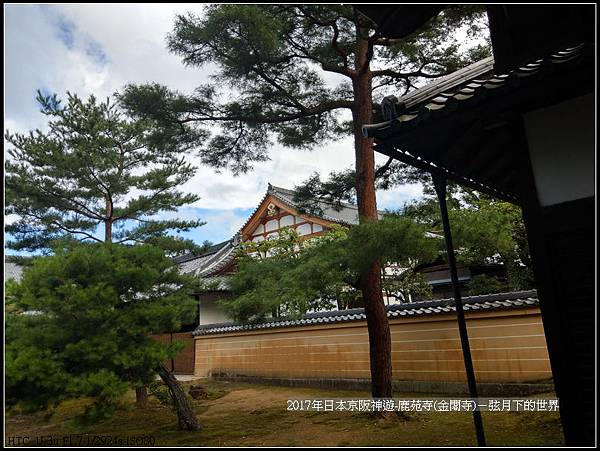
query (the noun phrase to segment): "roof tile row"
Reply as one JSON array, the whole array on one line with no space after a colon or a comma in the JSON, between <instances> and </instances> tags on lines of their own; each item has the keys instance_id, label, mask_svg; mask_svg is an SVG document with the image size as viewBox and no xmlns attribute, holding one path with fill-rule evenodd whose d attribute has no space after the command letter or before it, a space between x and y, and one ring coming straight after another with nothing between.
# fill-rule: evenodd
<instances>
[{"instance_id":1,"label":"roof tile row","mask_svg":"<svg viewBox=\"0 0 600 451\"><path fill-rule=\"evenodd\" d=\"M452 113L458 108L481 102L491 95L502 95L520 86L525 80L535 82L535 77L550 73L563 64L581 57L584 44L556 52L545 59L541 59L518 68L507 74L494 75L490 71L493 59L487 58L447 77L433 82L424 87L398 99L391 100L395 105L396 113L388 107L383 110L392 117L385 117L383 122L363 126L363 135L370 137L384 139L404 129L413 128L425 121ZM446 79L451 76L450 82Z\"/></svg>"},{"instance_id":2,"label":"roof tile row","mask_svg":"<svg viewBox=\"0 0 600 451\"><path fill-rule=\"evenodd\" d=\"M306 325L367 320L363 308L346 310L310 313L306 314L300 319L277 318L261 323L239 324L226 323L199 325L193 333L195 336L244 331L302 326ZM525 291L468 297L463 297L463 304L465 312L528 308L539 306L536 290ZM386 306L386 312L389 319L450 313L455 312L454 298L417 302Z\"/></svg>"}]
</instances>

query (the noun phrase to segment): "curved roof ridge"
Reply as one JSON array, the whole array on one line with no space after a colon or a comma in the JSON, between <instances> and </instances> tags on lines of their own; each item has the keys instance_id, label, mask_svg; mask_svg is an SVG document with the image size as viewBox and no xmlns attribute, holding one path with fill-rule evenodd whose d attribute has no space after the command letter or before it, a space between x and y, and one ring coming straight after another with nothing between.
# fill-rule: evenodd
<instances>
[{"instance_id":1,"label":"curved roof ridge","mask_svg":"<svg viewBox=\"0 0 600 451\"><path fill-rule=\"evenodd\" d=\"M256 207L255 208L244 223L239 229L237 233L237 234L241 234L241 231L246 227L257 212L262 204L266 199L269 194L270 194L268 188L267 191L263 196ZM270 184L269 182L269 186L271 186Z\"/></svg>"},{"instance_id":2,"label":"curved roof ridge","mask_svg":"<svg viewBox=\"0 0 600 451\"><path fill-rule=\"evenodd\" d=\"M190 261L195 259L205 257L217 253L223 247L233 240L233 238L229 238L231 239L215 244L211 245L208 249L203 252L199 254L195 254L192 252L176 257L172 259L174 263L179 264Z\"/></svg>"},{"instance_id":3,"label":"curved roof ridge","mask_svg":"<svg viewBox=\"0 0 600 451\"><path fill-rule=\"evenodd\" d=\"M358 206L350 203L341 201L338 203L320 199L316 199L316 203L330 207L331 212L318 215L319 214L308 213L305 215L315 217L338 223L350 225L354 225L358 224ZM283 202L294 208L298 208L298 203L292 198L296 191L279 187L269 184L269 190L267 194L273 195ZM348 209L352 210L357 214L353 219L340 217L336 214L343 214L344 210L349 210ZM378 213L381 217L385 212L381 210L378 210ZM283 195L277 192L279 190L284 191Z\"/></svg>"},{"instance_id":4,"label":"curved roof ridge","mask_svg":"<svg viewBox=\"0 0 600 451\"><path fill-rule=\"evenodd\" d=\"M221 248L207 264L205 267L199 270L199 275L205 276L213 274L221 269L228 263L229 263L235 254L236 245L230 240L226 245Z\"/></svg>"},{"instance_id":5,"label":"curved roof ridge","mask_svg":"<svg viewBox=\"0 0 600 451\"><path fill-rule=\"evenodd\" d=\"M211 275L220 270L224 267L232 260L235 255L236 244L234 238L219 244L221 246L213 252L209 252L177 263L180 267L180 271L184 273L195 273L201 276Z\"/></svg>"},{"instance_id":6,"label":"curved roof ridge","mask_svg":"<svg viewBox=\"0 0 600 451\"><path fill-rule=\"evenodd\" d=\"M289 189L275 186L270 183L268 183L267 191L261 199L257 206L249 216L248 218L240 228L238 232L239 233L248 225L263 203L270 194L290 207L296 209L298 207L296 202L294 202L293 197L294 191ZM309 214L307 215L327 220L332 222L350 225L354 225L358 223L358 216L354 222L354 220L337 217L325 213L322 215ZM358 210L357 206L343 202L341 213L345 207L354 210ZM318 202L324 203L330 205L336 205L325 201L318 200ZM383 211L378 213L383 214Z\"/></svg>"},{"instance_id":7,"label":"curved roof ridge","mask_svg":"<svg viewBox=\"0 0 600 451\"><path fill-rule=\"evenodd\" d=\"M339 205L344 206L342 207L350 208L358 210L358 206L355 204L345 201L339 201ZM294 195L296 191L285 188L279 187L269 184L275 191L279 190L284 191L290 194L290 195ZM333 202L321 199L317 199L317 202L322 203L323 203L334 206L338 205L338 203L337 202ZM383 213L383 211L379 211L379 213ZM293 197L291 200L293 201ZM295 201L294 204L296 204Z\"/></svg>"}]
</instances>

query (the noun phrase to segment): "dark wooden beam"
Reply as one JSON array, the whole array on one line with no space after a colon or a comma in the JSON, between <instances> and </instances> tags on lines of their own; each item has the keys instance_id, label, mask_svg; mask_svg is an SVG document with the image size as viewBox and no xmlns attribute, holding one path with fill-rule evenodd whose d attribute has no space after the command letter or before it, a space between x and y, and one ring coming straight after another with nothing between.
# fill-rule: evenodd
<instances>
[{"instance_id":1,"label":"dark wooden beam","mask_svg":"<svg viewBox=\"0 0 600 451\"><path fill-rule=\"evenodd\" d=\"M443 9L444 5L359 5L354 7L361 13L373 21L377 26L377 32L383 37L396 39L406 37L419 29L429 20L436 15Z\"/></svg>"},{"instance_id":2,"label":"dark wooden beam","mask_svg":"<svg viewBox=\"0 0 600 451\"><path fill-rule=\"evenodd\" d=\"M374 150L379 153L396 159L426 172L433 174L442 175L456 183L466 186L473 189L512 203L519 204L519 199L514 195L496 190L489 186L485 186L469 179L445 168L436 165L422 159L418 159L410 154L401 151L394 147L392 143L389 141L385 143L379 143L375 145Z\"/></svg>"},{"instance_id":3,"label":"dark wooden beam","mask_svg":"<svg viewBox=\"0 0 600 451\"><path fill-rule=\"evenodd\" d=\"M565 4L559 5L547 4L527 5L517 4L507 5L495 4L487 6L487 10L490 34L495 62L494 67L497 73L507 72L523 64L545 56L560 47L574 46L582 42L594 43L595 20L596 14L594 4L584 5Z\"/></svg>"}]
</instances>

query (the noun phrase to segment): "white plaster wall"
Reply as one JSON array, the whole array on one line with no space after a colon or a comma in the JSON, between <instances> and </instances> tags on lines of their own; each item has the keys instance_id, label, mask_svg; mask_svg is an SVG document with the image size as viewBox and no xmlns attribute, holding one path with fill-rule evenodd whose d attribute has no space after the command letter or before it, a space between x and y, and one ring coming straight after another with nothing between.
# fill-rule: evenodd
<instances>
[{"instance_id":1,"label":"white plaster wall","mask_svg":"<svg viewBox=\"0 0 600 451\"><path fill-rule=\"evenodd\" d=\"M199 323L200 325L209 324L232 322L232 320L223 312L218 308L214 299L200 299L200 314Z\"/></svg>"},{"instance_id":2,"label":"white plaster wall","mask_svg":"<svg viewBox=\"0 0 600 451\"><path fill-rule=\"evenodd\" d=\"M294 218L292 215L288 215L280 218L280 226L281 228L294 225Z\"/></svg>"},{"instance_id":3,"label":"white plaster wall","mask_svg":"<svg viewBox=\"0 0 600 451\"><path fill-rule=\"evenodd\" d=\"M252 234L253 235L261 234L264 233L265 229L264 230L264 225L261 224L256 228Z\"/></svg>"},{"instance_id":4,"label":"white plaster wall","mask_svg":"<svg viewBox=\"0 0 600 451\"><path fill-rule=\"evenodd\" d=\"M311 226L308 222L307 224L303 224L297 227L296 230L297 234L301 236L305 235L309 235L312 233L311 230Z\"/></svg>"},{"instance_id":5,"label":"white plaster wall","mask_svg":"<svg viewBox=\"0 0 600 451\"><path fill-rule=\"evenodd\" d=\"M524 119L530 154L539 201L542 206L546 206L588 197L594 196L595 156L595 107L593 94L589 94L525 114Z\"/></svg>"},{"instance_id":6,"label":"white plaster wall","mask_svg":"<svg viewBox=\"0 0 600 451\"><path fill-rule=\"evenodd\" d=\"M266 232L278 229L278 221L276 220L269 220L265 225L265 230Z\"/></svg>"}]
</instances>

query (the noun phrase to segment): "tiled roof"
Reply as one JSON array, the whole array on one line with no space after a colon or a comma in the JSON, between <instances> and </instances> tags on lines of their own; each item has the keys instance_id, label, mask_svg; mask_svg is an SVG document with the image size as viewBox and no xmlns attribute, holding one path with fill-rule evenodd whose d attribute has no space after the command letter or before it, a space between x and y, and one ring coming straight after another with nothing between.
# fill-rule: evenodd
<instances>
[{"instance_id":1,"label":"tiled roof","mask_svg":"<svg viewBox=\"0 0 600 451\"><path fill-rule=\"evenodd\" d=\"M398 99L389 96L381 103L382 122L363 126L363 135L375 138L375 151L430 173L437 174L456 183L513 203L521 204L525 201L524 194L529 190L526 179L522 174L524 139L522 118L524 114L593 92L595 79L592 61L593 45L582 44L557 51L503 74L495 74L489 69L491 60L485 60L427 85Z\"/></svg>"},{"instance_id":2,"label":"tiled roof","mask_svg":"<svg viewBox=\"0 0 600 451\"><path fill-rule=\"evenodd\" d=\"M316 201L317 206L322 210L323 214L311 214L311 215L333 222L348 225L355 225L359 224L358 209L356 205L341 201L339 205L323 201ZM265 199L271 195L292 208L299 209L298 203L294 201L294 191L285 188L274 186L269 183L267 191L255 209L241 229L247 225ZM383 213L379 212L380 216Z\"/></svg>"},{"instance_id":3,"label":"tiled roof","mask_svg":"<svg viewBox=\"0 0 600 451\"><path fill-rule=\"evenodd\" d=\"M329 221L350 225L356 225L359 223L358 210L358 206L345 202L341 202L339 206L323 201L317 201L316 204L322 210L322 214L315 214L313 215ZM294 192L295 191L271 185L269 185L268 193L290 206L294 208L299 208L298 204L294 200Z\"/></svg>"},{"instance_id":4,"label":"tiled roof","mask_svg":"<svg viewBox=\"0 0 600 451\"><path fill-rule=\"evenodd\" d=\"M180 270L184 273L194 273L206 278L214 275L234 259L237 246L237 242L236 237L224 242L214 245L205 252L199 255L195 255L191 253L174 258L173 261L180 266ZM358 210L357 206L347 203L341 203L341 209L336 210L337 206L320 200L317 205L323 210L323 214L317 216L323 219L334 222L349 225L354 225L358 224ZM294 191L269 184L267 192L255 210L250 216L242 228L242 230L254 215L267 196L271 195L293 208L298 208L297 204L294 200Z\"/></svg>"},{"instance_id":5,"label":"tiled roof","mask_svg":"<svg viewBox=\"0 0 600 451\"><path fill-rule=\"evenodd\" d=\"M200 254L197 255L193 253L188 253L184 255L173 258L173 262L179 264L202 257L205 257L213 254L217 252L224 246L232 240L228 240L211 246L206 250Z\"/></svg>"},{"instance_id":6,"label":"tiled roof","mask_svg":"<svg viewBox=\"0 0 600 451\"><path fill-rule=\"evenodd\" d=\"M236 250L235 239L231 239L222 243L213 246L206 252L197 256L190 254L182 256L174 260L179 266L182 273L186 274L193 273L203 277L211 276L217 273L234 259Z\"/></svg>"},{"instance_id":7,"label":"tiled roof","mask_svg":"<svg viewBox=\"0 0 600 451\"><path fill-rule=\"evenodd\" d=\"M407 109L419 104L424 101L440 94L451 90L455 90L469 80L492 75L494 63L494 58L490 56L459 70L438 79L401 97L397 102L403 104Z\"/></svg>"},{"instance_id":8,"label":"tiled roof","mask_svg":"<svg viewBox=\"0 0 600 451\"><path fill-rule=\"evenodd\" d=\"M257 324L236 324L226 323L203 325L197 327L193 334L197 336L252 330L270 329L328 323L339 323L353 321L362 321L367 320L363 308L347 310L311 313L305 314L301 319L293 320L282 318L278 318ZM465 312L500 310L507 310L534 307L539 305L536 290L467 297L462 298ZM454 299L443 299L386 306L386 310L388 318L414 317L430 315L451 313L455 312Z\"/></svg>"},{"instance_id":9,"label":"tiled roof","mask_svg":"<svg viewBox=\"0 0 600 451\"><path fill-rule=\"evenodd\" d=\"M547 58L534 61L507 73L495 75L492 73L493 57L487 58L447 76L439 79L398 99L390 97L382 104L386 117L384 122L363 126L363 135L379 139L385 139L404 130L416 127L420 123L444 116L466 106L477 104L493 96L502 96L509 92L520 88L525 84L536 83L540 77L560 67L565 63L579 58L584 48L584 43L578 46L558 51Z\"/></svg>"}]
</instances>

